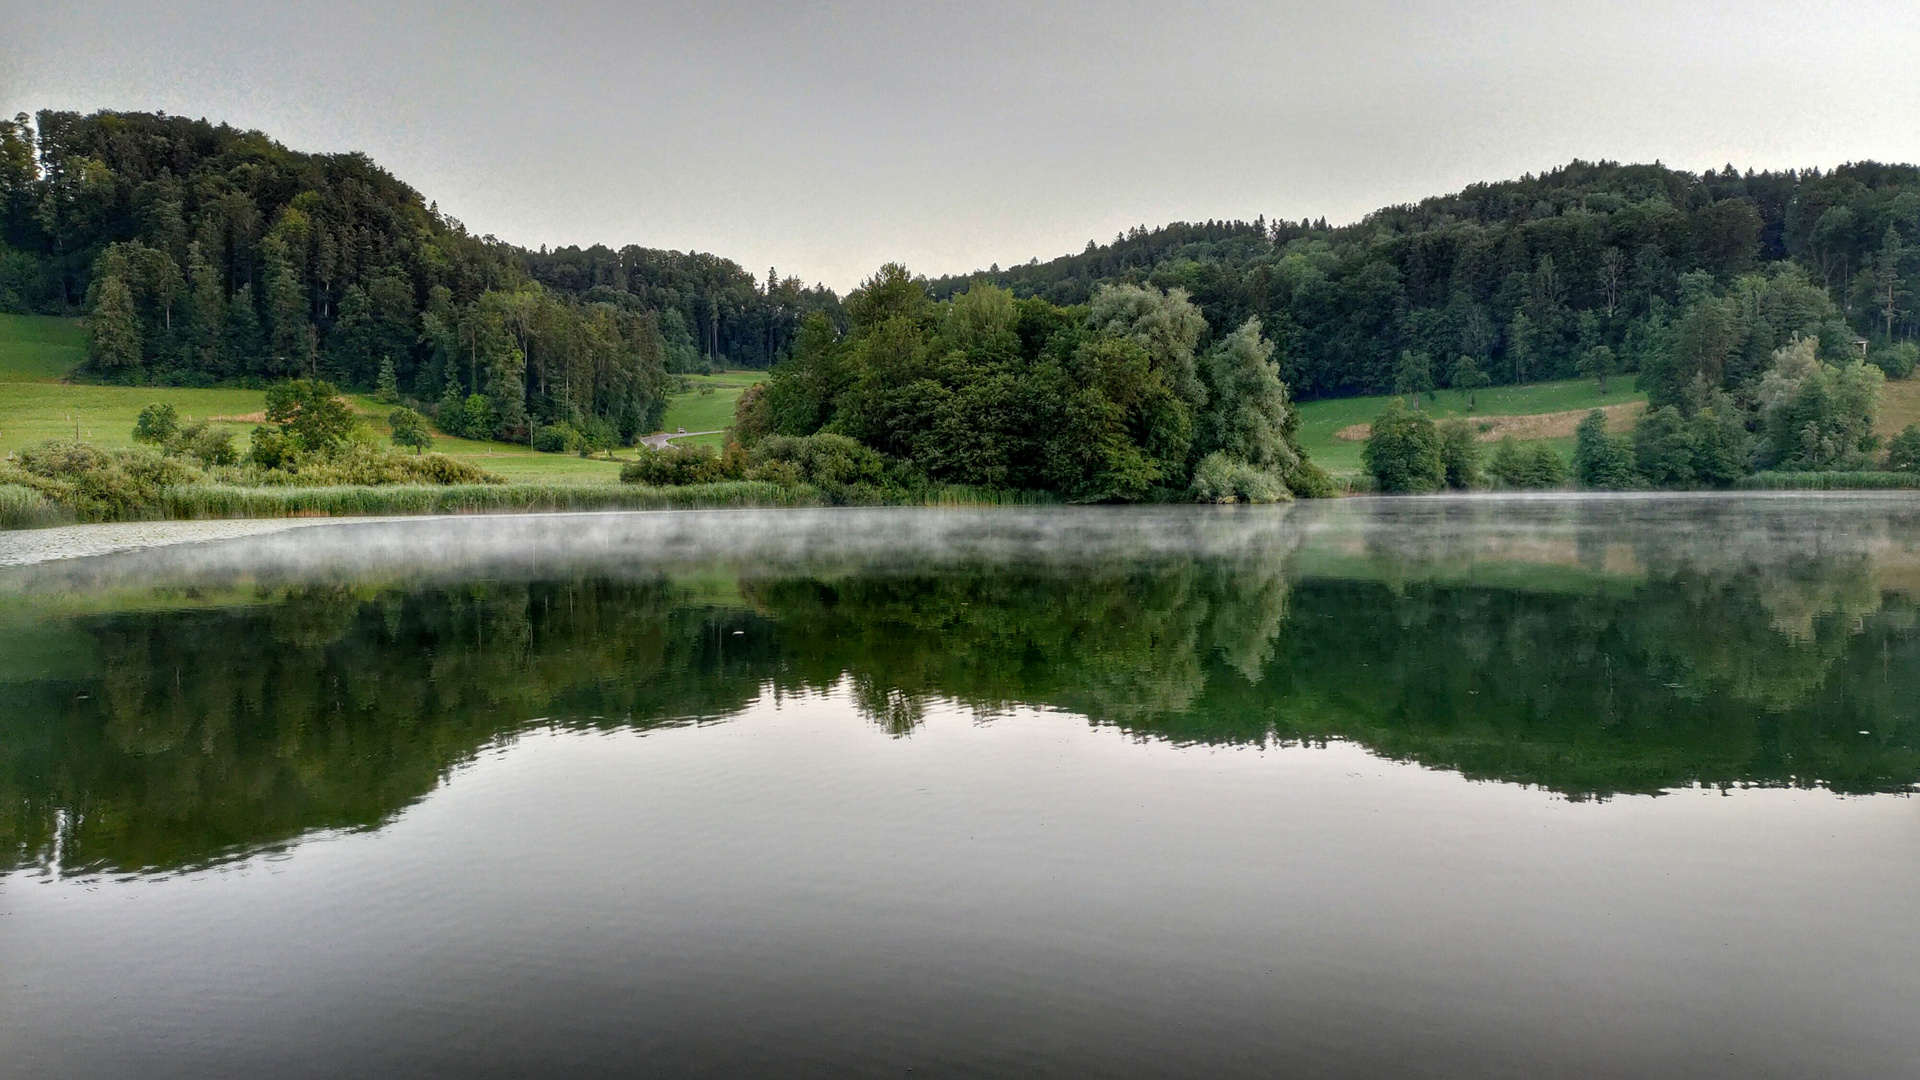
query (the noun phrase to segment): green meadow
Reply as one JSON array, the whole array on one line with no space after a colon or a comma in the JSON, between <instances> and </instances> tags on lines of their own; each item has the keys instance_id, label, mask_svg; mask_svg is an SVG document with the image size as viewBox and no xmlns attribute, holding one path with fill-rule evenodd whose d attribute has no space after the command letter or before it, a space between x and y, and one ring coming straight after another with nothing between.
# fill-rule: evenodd
<instances>
[{"instance_id":1,"label":"green meadow","mask_svg":"<svg viewBox=\"0 0 1920 1080\"><path fill-rule=\"evenodd\" d=\"M1613 378L1605 395L1592 380L1583 379L1487 388L1478 392L1476 406L1469 410L1467 394L1445 389L1422 399L1422 408L1435 419L1528 416L1645 402L1645 393L1634 390L1631 375ZM1335 475L1354 475L1363 472L1362 441L1339 439L1336 433L1352 425L1369 423L1392 399L1392 394L1311 401L1300 405L1299 443L1311 459ZM1547 439L1565 457L1570 457L1573 443L1571 438Z\"/></svg>"},{"instance_id":2,"label":"green meadow","mask_svg":"<svg viewBox=\"0 0 1920 1080\"><path fill-rule=\"evenodd\" d=\"M233 417L232 421L216 421L231 429L242 448L265 403L260 390L113 386L60 382L86 358L86 333L79 321L43 316L0 315L0 455L50 438L78 438L107 448L132 446L131 431L139 411L150 402L171 402L186 419ZM436 432L434 450L471 462L514 483L617 483L621 456L586 458L564 454L537 453L522 445L452 438ZM724 372L714 376L687 376L688 391L673 396L666 415L665 430L709 431L731 427L735 403L741 392L765 376L758 372ZM347 397L375 435L383 439L390 433L385 419L390 407L358 394ZM685 441L720 445L725 436L713 435Z\"/></svg>"}]
</instances>

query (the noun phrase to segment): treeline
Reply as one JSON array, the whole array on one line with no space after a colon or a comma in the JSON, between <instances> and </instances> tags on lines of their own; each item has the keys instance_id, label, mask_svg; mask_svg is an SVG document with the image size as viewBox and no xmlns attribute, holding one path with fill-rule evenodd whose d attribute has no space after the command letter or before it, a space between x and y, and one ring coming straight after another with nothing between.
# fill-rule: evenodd
<instances>
[{"instance_id":1,"label":"treeline","mask_svg":"<svg viewBox=\"0 0 1920 1080\"><path fill-rule=\"evenodd\" d=\"M924 280L891 263L847 298L848 329L843 334L819 313L805 322L791 358L739 401L735 434L749 451L770 440L845 437L884 457L909 485L920 479L978 487L1052 492L1073 501L1098 502L1172 498L1261 501L1330 493L1330 480L1302 454L1294 435L1297 420L1258 318L1216 335L1183 293L1130 285L1102 289L1088 304L1065 307L982 283L945 301L932 300ZM780 457L810 454L780 442Z\"/></svg>"},{"instance_id":2,"label":"treeline","mask_svg":"<svg viewBox=\"0 0 1920 1080\"><path fill-rule=\"evenodd\" d=\"M564 426L595 442L623 442L658 425L669 374L718 364L763 365L786 354L801 310L834 307L833 295L771 277L764 291L737 265L709 256L627 249L600 266L598 250L537 254L473 234L361 154L307 154L290 151L259 133L163 114L47 112L0 122L0 310L91 316L90 374L105 380L139 384L263 383L291 377L322 377L359 391L386 386L433 409L442 400L461 403L444 425L450 432L528 441L543 427Z\"/></svg>"},{"instance_id":3,"label":"treeline","mask_svg":"<svg viewBox=\"0 0 1920 1080\"><path fill-rule=\"evenodd\" d=\"M1470 357L1473 369L1500 384L1570 377L1610 364L1619 372L1649 371L1668 400L1698 371L1718 379L1731 364L1735 382L1765 366L1772 352L1799 333L1817 337L1827 361L1860 349L1895 375L1904 375L1912 354L1895 347L1920 335L1920 168L1859 162L1829 171L1694 174L1658 166L1576 162L1556 171L1381 210L1354 225L1334 228L1322 222L1222 221L1133 230L1075 256L933 281L933 294L945 298L981 280L1062 305L1086 303L1103 284L1126 282L1185 289L1213 327L1232 327L1257 316L1278 348L1286 381L1301 398L1394 391L1402 370L1425 368L1441 386Z\"/></svg>"}]
</instances>

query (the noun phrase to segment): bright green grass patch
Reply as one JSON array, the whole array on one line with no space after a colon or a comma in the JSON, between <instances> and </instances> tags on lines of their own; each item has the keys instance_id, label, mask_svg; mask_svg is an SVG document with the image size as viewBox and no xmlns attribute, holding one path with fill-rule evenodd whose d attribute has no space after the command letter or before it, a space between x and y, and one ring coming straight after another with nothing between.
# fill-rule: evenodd
<instances>
[{"instance_id":1,"label":"bright green grass patch","mask_svg":"<svg viewBox=\"0 0 1920 1080\"><path fill-rule=\"evenodd\" d=\"M48 382L0 382L0 454L52 438L74 439L77 430L81 440L112 449L132 446L131 429L140 410L149 402L167 402L175 405L183 420L257 413L264 408L264 393L258 390L133 387L83 385ZM243 448L252 423L226 424L234 433Z\"/></svg>"},{"instance_id":2,"label":"bright green grass patch","mask_svg":"<svg viewBox=\"0 0 1920 1080\"><path fill-rule=\"evenodd\" d=\"M0 315L0 382L55 380L61 378L85 360L87 344L86 331L78 320L32 315Z\"/></svg>"},{"instance_id":3,"label":"bright green grass patch","mask_svg":"<svg viewBox=\"0 0 1920 1080\"><path fill-rule=\"evenodd\" d=\"M687 376L691 392L676 395L670 399L663 423L663 430L673 432L683 428L689 432L722 431L733 426L735 406L741 393L766 377L763 371L731 371L712 376ZM674 441L680 445L706 444L718 446L723 444L725 435L717 434Z\"/></svg>"},{"instance_id":4,"label":"bright green grass patch","mask_svg":"<svg viewBox=\"0 0 1920 1080\"><path fill-rule=\"evenodd\" d=\"M433 434L432 452L443 453L498 475L513 483L547 483L586 484L617 483L621 462L603 457L582 459L576 455L538 452L525 445L462 439L446 435L435 429ZM380 403L365 395L349 394L347 398L375 436L385 443L392 431L386 420L395 406Z\"/></svg>"},{"instance_id":5,"label":"bright green grass patch","mask_svg":"<svg viewBox=\"0 0 1920 1080\"><path fill-rule=\"evenodd\" d=\"M1528 415L1590 409L1645 400L1645 394L1632 389L1631 376L1611 379L1607 395L1600 394L1594 381L1584 379L1488 388L1478 393L1477 407L1469 413L1466 394L1445 389L1422 405L1433 418ZM1364 471L1361 459L1362 442L1336 439L1335 433L1351 425L1370 422L1386 405L1391 395L1318 400L1301 404L1298 440L1313 461L1333 474L1352 474ZM1569 439L1547 440L1566 457L1570 456L1573 441Z\"/></svg>"}]
</instances>

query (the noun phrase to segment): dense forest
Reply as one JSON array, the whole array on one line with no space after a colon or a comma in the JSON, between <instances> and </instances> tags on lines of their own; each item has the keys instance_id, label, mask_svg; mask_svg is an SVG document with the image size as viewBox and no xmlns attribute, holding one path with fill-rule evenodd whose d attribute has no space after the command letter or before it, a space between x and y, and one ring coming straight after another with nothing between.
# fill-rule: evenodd
<instances>
[{"instance_id":1,"label":"dense forest","mask_svg":"<svg viewBox=\"0 0 1920 1080\"><path fill-rule=\"evenodd\" d=\"M44 112L0 122L0 310L91 316L93 377L142 384L262 383L294 376L319 376L358 390L386 385L424 403L458 403L441 421L453 433L526 440L542 425L568 424L600 443L625 442L659 424L669 373L715 365L764 366L784 355L803 311L835 308L836 297L769 274L764 286L737 265L712 256L640 249L530 252L469 231L361 154L306 154L289 150L260 133L165 114Z\"/></svg>"},{"instance_id":2,"label":"dense forest","mask_svg":"<svg viewBox=\"0 0 1920 1080\"><path fill-rule=\"evenodd\" d=\"M1074 256L932 281L935 296L951 296L981 280L1062 305L1086 303L1104 283L1131 282L1185 290L1214 327L1233 327L1257 316L1277 346L1285 381L1298 397L1390 392L1426 376L1443 387L1468 356L1475 372L1501 383L1572 377L1611 362L1619 372L1647 371L1657 398L1672 402L1697 372L1729 388L1765 367L1772 352L1799 334L1817 337L1828 360L1862 349L1898 377L1912 364L1911 351L1894 347L1920 335L1920 167L1861 163L1824 171L1690 173L1658 166L1576 162L1561 169L1378 211L1350 227L1329 227L1325 221L1221 221L1137 229Z\"/></svg>"}]
</instances>

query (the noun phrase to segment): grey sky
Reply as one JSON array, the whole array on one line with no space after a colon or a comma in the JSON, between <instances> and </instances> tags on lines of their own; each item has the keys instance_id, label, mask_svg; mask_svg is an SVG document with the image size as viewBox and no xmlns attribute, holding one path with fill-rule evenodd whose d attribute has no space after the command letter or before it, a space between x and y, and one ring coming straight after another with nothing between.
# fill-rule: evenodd
<instances>
[{"instance_id":1,"label":"grey sky","mask_svg":"<svg viewBox=\"0 0 1920 1080\"><path fill-rule=\"evenodd\" d=\"M253 2L34 4L3 0L8 40L0 50L0 109L160 109L260 128L299 150L362 149L474 229L527 245L601 242L716 251L761 273L769 265L844 289L889 258L930 274L1057 256L1138 223L1259 215L1350 220L1376 207L1585 158L1660 160L1679 166L1787 167L1920 158L1920 17L1909 3L1175 3L656 3L430 4L393 0L298 5Z\"/></svg>"}]
</instances>

